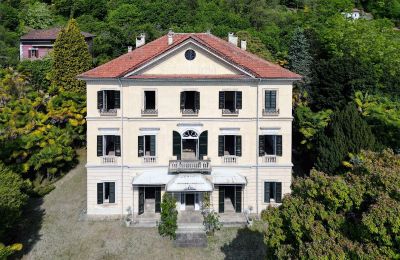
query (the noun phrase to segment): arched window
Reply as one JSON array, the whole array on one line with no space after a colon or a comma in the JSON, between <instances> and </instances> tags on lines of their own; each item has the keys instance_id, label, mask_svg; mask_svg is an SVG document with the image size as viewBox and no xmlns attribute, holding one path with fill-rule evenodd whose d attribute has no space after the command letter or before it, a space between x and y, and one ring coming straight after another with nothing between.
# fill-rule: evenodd
<instances>
[{"instance_id":1,"label":"arched window","mask_svg":"<svg viewBox=\"0 0 400 260\"><path fill-rule=\"evenodd\" d=\"M182 138L185 139L197 139L198 137L198 133L193 130L189 130L185 131L182 135Z\"/></svg>"}]
</instances>

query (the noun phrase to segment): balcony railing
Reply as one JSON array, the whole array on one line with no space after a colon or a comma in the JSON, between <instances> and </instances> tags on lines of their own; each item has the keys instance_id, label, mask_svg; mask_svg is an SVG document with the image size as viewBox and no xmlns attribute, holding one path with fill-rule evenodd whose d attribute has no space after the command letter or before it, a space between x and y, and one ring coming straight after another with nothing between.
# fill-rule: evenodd
<instances>
[{"instance_id":1,"label":"balcony railing","mask_svg":"<svg viewBox=\"0 0 400 260\"><path fill-rule=\"evenodd\" d=\"M169 163L169 172L174 173L189 173L194 172L199 173L197 172L204 173L210 173L211 171L211 167L210 160L170 160Z\"/></svg>"},{"instance_id":2,"label":"balcony railing","mask_svg":"<svg viewBox=\"0 0 400 260\"><path fill-rule=\"evenodd\" d=\"M239 110L237 109L233 110L227 109L222 109L222 115L231 115L235 116L239 114Z\"/></svg>"},{"instance_id":3,"label":"balcony railing","mask_svg":"<svg viewBox=\"0 0 400 260\"><path fill-rule=\"evenodd\" d=\"M99 109L99 112L101 116L116 116L117 114L117 109Z\"/></svg>"},{"instance_id":4,"label":"balcony railing","mask_svg":"<svg viewBox=\"0 0 400 260\"><path fill-rule=\"evenodd\" d=\"M104 164L108 165L113 164L117 164L117 157L115 156L104 156L100 157L101 159L101 163Z\"/></svg>"},{"instance_id":5,"label":"balcony railing","mask_svg":"<svg viewBox=\"0 0 400 260\"><path fill-rule=\"evenodd\" d=\"M263 116L278 116L279 114L279 109L263 109L262 114L263 112Z\"/></svg>"},{"instance_id":6,"label":"balcony railing","mask_svg":"<svg viewBox=\"0 0 400 260\"><path fill-rule=\"evenodd\" d=\"M222 157L222 162L225 164L236 164L237 162L237 156L233 155L227 155Z\"/></svg>"},{"instance_id":7,"label":"balcony railing","mask_svg":"<svg viewBox=\"0 0 400 260\"><path fill-rule=\"evenodd\" d=\"M181 109L182 116L183 115L190 115L188 116L193 115L198 115L199 111L198 109Z\"/></svg>"},{"instance_id":8,"label":"balcony railing","mask_svg":"<svg viewBox=\"0 0 400 260\"><path fill-rule=\"evenodd\" d=\"M277 161L277 156L275 155L267 155L263 156L263 162L266 163L276 163Z\"/></svg>"},{"instance_id":9,"label":"balcony railing","mask_svg":"<svg viewBox=\"0 0 400 260\"><path fill-rule=\"evenodd\" d=\"M153 115L158 115L158 109L142 109L141 112L142 115L151 115L155 116Z\"/></svg>"},{"instance_id":10,"label":"balcony railing","mask_svg":"<svg viewBox=\"0 0 400 260\"><path fill-rule=\"evenodd\" d=\"M144 164L155 164L157 162L156 157L157 156L146 156L142 157L142 160Z\"/></svg>"}]
</instances>

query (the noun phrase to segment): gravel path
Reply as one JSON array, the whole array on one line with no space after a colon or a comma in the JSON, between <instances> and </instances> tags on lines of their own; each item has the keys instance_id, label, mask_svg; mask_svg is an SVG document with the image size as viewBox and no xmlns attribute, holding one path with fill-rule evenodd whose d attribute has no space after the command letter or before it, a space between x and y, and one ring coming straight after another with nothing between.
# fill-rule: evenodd
<instances>
[{"instance_id":1,"label":"gravel path","mask_svg":"<svg viewBox=\"0 0 400 260\"><path fill-rule=\"evenodd\" d=\"M29 217L20 235L20 239L24 244L23 259L225 259L252 259L261 257L263 253L260 247L262 240L262 235L232 228L226 228L218 232L209 241L208 248L175 248L171 240L159 236L156 229L141 229L125 227L121 221L79 221L79 217L85 207L86 193L86 156L85 151L79 151L80 163L56 184L56 189L42 199L31 200L32 208L26 213Z\"/></svg>"}]
</instances>

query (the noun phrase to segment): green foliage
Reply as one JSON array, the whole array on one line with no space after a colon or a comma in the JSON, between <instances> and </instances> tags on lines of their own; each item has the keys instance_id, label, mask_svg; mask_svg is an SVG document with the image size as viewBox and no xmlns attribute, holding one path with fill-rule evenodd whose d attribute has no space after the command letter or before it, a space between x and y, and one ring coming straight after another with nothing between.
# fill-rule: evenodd
<instances>
[{"instance_id":1,"label":"green foliage","mask_svg":"<svg viewBox=\"0 0 400 260\"><path fill-rule=\"evenodd\" d=\"M204 216L203 224L205 227L207 234L212 235L214 234L215 230L219 230L222 228L222 224L219 219L219 215L217 212L213 211L209 212L203 212L203 218Z\"/></svg>"},{"instance_id":2,"label":"green foliage","mask_svg":"<svg viewBox=\"0 0 400 260\"><path fill-rule=\"evenodd\" d=\"M15 252L18 251L22 250L22 244L18 244L18 243L10 245L11 246L5 246L4 244L0 243L0 258L1 260L5 260Z\"/></svg>"},{"instance_id":3,"label":"green foliage","mask_svg":"<svg viewBox=\"0 0 400 260\"><path fill-rule=\"evenodd\" d=\"M349 153L357 153L363 149L376 149L379 147L370 127L360 115L353 104L349 104L342 111L337 111L332 115L331 122L325 130L324 133L319 133L316 149L317 158L315 166L320 170L330 174L332 174L340 167L342 163L347 157Z\"/></svg>"},{"instance_id":4,"label":"green foliage","mask_svg":"<svg viewBox=\"0 0 400 260\"><path fill-rule=\"evenodd\" d=\"M369 11L371 11L374 16L379 17L383 17L400 19L400 1L396 0L372 0L368 1L365 2L367 2L366 6Z\"/></svg>"},{"instance_id":5,"label":"green foliage","mask_svg":"<svg viewBox=\"0 0 400 260\"><path fill-rule=\"evenodd\" d=\"M164 193L161 204L161 215L160 222L158 226L158 231L161 236L167 236L172 239L176 239L177 221L177 217L178 213L176 209L176 200L172 195L168 193Z\"/></svg>"},{"instance_id":6,"label":"green foliage","mask_svg":"<svg viewBox=\"0 0 400 260\"><path fill-rule=\"evenodd\" d=\"M24 13L22 14L25 25L35 29L44 29L49 27L54 22L52 13L51 12L47 4L45 3L39 2L35 2L28 5Z\"/></svg>"},{"instance_id":7,"label":"green foliage","mask_svg":"<svg viewBox=\"0 0 400 260\"><path fill-rule=\"evenodd\" d=\"M400 157L389 150L379 153L361 151L359 163L353 165L352 170L345 175L335 176L329 176L321 172L312 171L310 177L295 179L292 195L284 198L282 206L278 208L268 208L262 212L262 218L264 222L265 242L270 258L311 258L315 259L360 258L388 258L395 259L399 257L400 247L399 239L400 233L400 198L398 188L400 184Z\"/></svg>"},{"instance_id":8,"label":"green foliage","mask_svg":"<svg viewBox=\"0 0 400 260\"><path fill-rule=\"evenodd\" d=\"M5 239L4 235L18 220L21 215L23 207L27 201L27 195L23 192L27 188L26 185L20 176L12 171L1 162L0 163L0 210L0 239Z\"/></svg>"},{"instance_id":9,"label":"green foliage","mask_svg":"<svg viewBox=\"0 0 400 260\"><path fill-rule=\"evenodd\" d=\"M288 68L293 71L301 75L306 78L306 82L310 80L308 79L311 75L312 57L310 53L310 45L308 41L302 28L296 28L293 34L290 45L288 55Z\"/></svg>"},{"instance_id":10,"label":"green foliage","mask_svg":"<svg viewBox=\"0 0 400 260\"><path fill-rule=\"evenodd\" d=\"M92 65L92 60L86 43L83 36L78 28L75 20L71 19L65 29L62 29L57 38L54 45L52 69L51 79L53 84L65 90L83 93L85 92L85 83L76 79L76 76L90 69Z\"/></svg>"},{"instance_id":11,"label":"green foliage","mask_svg":"<svg viewBox=\"0 0 400 260\"><path fill-rule=\"evenodd\" d=\"M248 51L268 60L273 60L272 54L271 53L265 46L258 37L254 36L253 36L249 33L245 31L239 31L238 33L237 31L237 36L242 40L246 40L247 42L247 49Z\"/></svg>"},{"instance_id":12,"label":"green foliage","mask_svg":"<svg viewBox=\"0 0 400 260\"><path fill-rule=\"evenodd\" d=\"M50 80L49 80L51 69L51 62L52 62L50 57L46 57L46 58L38 60L32 60L34 61L26 60L20 62L17 69L23 74L27 75L29 79L30 84L34 90L42 92L47 92L50 86Z\"/></svg>"}]
</instances>

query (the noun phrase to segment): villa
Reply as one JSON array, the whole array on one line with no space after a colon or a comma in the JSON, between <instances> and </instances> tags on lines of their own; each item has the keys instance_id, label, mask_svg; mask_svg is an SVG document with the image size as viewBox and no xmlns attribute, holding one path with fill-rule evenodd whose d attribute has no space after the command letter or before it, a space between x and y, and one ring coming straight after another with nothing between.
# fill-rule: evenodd
<instances>
[{"instance_id":1,"label":"villa","mask_svg":"<svg viewBox=\"0 0 400 260\"><path fill-rule=\"evenodd\" d=\"M178 211L201 211L204 194L210 193L212 209L220 213L242 214L246 212L258 214L269 205L279 205L284 195L289 193L292 177L292 85L294 81L301 80L301 76L246 51L246 42L230 33L227 41L208 33L170 33L146 44L144 34L136 38L136 49L128 48L128 53L78 76L87 83L87 216L119 216L128 214L130 208L136 217L159 213L162 195L167 191L176 197Z\"/></svg>"}]
</instances>

